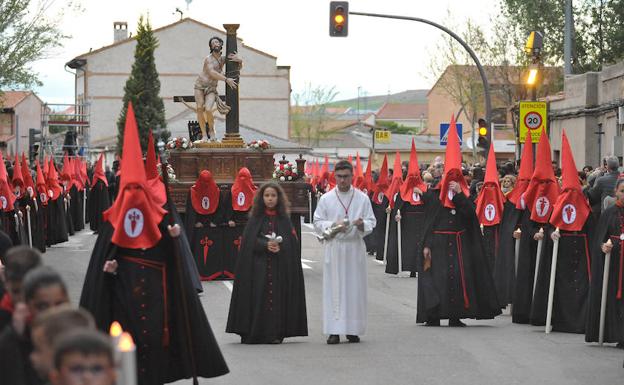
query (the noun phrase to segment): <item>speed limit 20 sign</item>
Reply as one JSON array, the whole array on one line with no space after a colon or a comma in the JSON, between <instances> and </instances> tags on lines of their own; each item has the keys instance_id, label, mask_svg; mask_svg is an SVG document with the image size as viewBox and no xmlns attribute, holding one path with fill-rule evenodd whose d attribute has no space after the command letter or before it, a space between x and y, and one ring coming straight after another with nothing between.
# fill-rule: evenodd
<instances>
[{"instance_id":1,"label":"speed limit 20 sign","mask_svg":"<svg viewBox=\"0 0 624 385\"><path fill-rule=\"evenodd\" d=\"M542 129L547 130L546 124L547 112L547 106L546 102L530 102L524 101L520 103L520 142L524 143L526 135L530 132L532 143L538 143Z\"/></svg>"}]
</instances>

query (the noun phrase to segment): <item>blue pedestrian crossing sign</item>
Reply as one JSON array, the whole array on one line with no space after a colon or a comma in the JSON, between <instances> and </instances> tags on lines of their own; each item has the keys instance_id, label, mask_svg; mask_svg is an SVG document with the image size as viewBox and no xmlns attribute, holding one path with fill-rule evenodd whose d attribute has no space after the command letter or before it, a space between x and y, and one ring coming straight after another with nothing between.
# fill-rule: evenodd
<instances>
[{"instance_id":1,"label":"blue pedestrian crossing sign","mask_svg":"<svg viewBox=\"0 0 624 385\"><path fill-rule=\"evenodd\" d=\"M441 146L445 146L447 144L448 132L449 131L450 123L441 123L440 126L440 144ZM460 145L462 145L462 123L456 123L456 127Z\"/></svg>"}]
</instances>

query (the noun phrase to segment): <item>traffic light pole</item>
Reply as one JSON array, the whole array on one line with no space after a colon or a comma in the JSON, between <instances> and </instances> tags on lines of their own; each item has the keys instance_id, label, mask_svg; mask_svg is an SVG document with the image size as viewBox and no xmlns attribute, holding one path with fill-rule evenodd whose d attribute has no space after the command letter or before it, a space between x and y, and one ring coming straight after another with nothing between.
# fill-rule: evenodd
<instances>
[{"instance_id":1,"label":"traffic light pole","mask_svg":"<svg viewBox=\"0 0 624 385\"><path fill-rule=\"evenodd\" d=\"M459 36L447 28L430 20L420 18L403 16L371 13L357 12L349 11L348 14L351 15L364 16L382 18L404 20L414 21L424 23L435 27L445 32L455 39L459 43L460 43L469 54L474 61L480 74L484 88L486 115L486 121L488 125L491 123L491 101L489 85L484 69L475 53L467 43Z\"/></svg>"}]
</instances>

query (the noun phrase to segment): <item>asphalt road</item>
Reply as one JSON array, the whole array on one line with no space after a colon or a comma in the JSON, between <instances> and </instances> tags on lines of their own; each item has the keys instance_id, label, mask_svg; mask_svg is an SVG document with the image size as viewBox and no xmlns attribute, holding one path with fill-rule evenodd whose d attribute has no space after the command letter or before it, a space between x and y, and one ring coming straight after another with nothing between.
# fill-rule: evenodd
<instances>
[{"instance_id":1,"label":"asphalt road","mask_svg":"<svg viewBox=\"0 0 624 385\"><path fill-rule=\"evenodd\" d=\"M416 278L386 276L383 266L370 257L368 262L369 290L368 330L359 344L327 345L322 334L321 313L322 289L322 246L305 231L311 231L304 227L302 258L304 265L309 332L309 337L288 339L281 345L241 345L238 336L224 333L232 285L227 281L203 282L204 291L201 300L230 369L230 374L216 379L201 379L200 384L359 384L478 384L482 385L541 384L545 385L572 384L610 385L623 383L624 373L622 366L624 352L609 345L602 347L585 343L582 335L558 333L544 334L543 328L512 324L508 314L486 321L467 320L467 328L427 327L415 324L416 294ZM44 262L58 269L66 279L73 303L78 301L90 255L96 236L86 230L70 238L69 242L52 247L44 256ZM190 384L192 381L180 381L175 384Z\"/></svg>"}]
</instances>

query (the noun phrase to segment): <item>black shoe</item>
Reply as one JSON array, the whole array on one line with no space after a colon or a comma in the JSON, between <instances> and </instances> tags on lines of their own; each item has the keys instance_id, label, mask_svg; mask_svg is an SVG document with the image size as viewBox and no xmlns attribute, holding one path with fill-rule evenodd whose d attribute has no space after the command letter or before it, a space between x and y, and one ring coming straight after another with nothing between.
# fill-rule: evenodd
<instances>
[{"instance_id":1,"label":"black shoe","mask_svg":"<svg viewBox=\"0 0 624 385\"><path fill-rule=\"evenodd\" d=\"M438 319L430 319L432 320L428 320L425 324L425 326L429 326L433 327L436 326L440 326L440 320Z\"/></svg>"},{"instance_id":2,"label":"black shoe","mask_svg":"<svg viewBox=\"0 0 624 385\"><path fill-rule=\"evenodd\" d=\"M281 344L283 342L283 338L277 338L273 339L273 340L268 343L270 344Z\"/></svg>"},{"instance_id":3,"label":"black shoe","mask_svg":"<svg viewBox=\"0 0 624 385\"><path fill-rule=\"evenodd\" d=\"M359 336L355 335L347 335L347 340L351 343L359 343L360 341L360 340Z\"/></svg>"},{"instance_id":4,"label":"black shoe","mask_svg":"<svg viewBox=\"0 0 624 385\"><path fill-rule=\"evenodd\" d=\"M415 278L416 276L416 272L411 272L410 275L411 278Z\"/></svg>"},{"instance_id":5,"label":"black shoe","mask_svg":"<svg viewBox=\"0 0 624 385\"><path fill-rule=\"evenodd\" d=\"M624 343L620 342L619 341L616 345L616 348L620 349L624 349Z\"/></svg>"},{"instance_id":6,"label":"black shoe","mask_svg":"<svg viewBox=\"0 0 624 385\"><path fill-rule=\"evenodd\" d=\"M340 340L339 335L330 335L327 340L327 344L339 344Z\"/></svg>"},{"instance_id":7,"label":"black shoe","mask_svg":"<svg viewBox=\"0 0 624 385\"><path fill-rule=\"evenodd\" d=\"M459 319L450 319L449 322L449 327L466 327L466 324L464 323Z\"/></svg>"}]
</instances>

